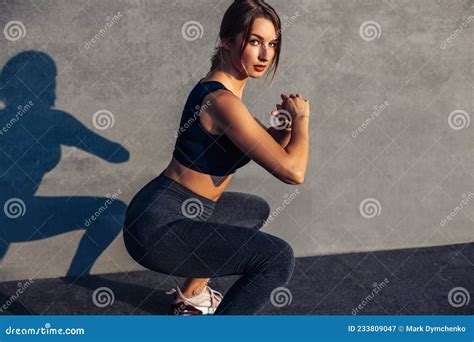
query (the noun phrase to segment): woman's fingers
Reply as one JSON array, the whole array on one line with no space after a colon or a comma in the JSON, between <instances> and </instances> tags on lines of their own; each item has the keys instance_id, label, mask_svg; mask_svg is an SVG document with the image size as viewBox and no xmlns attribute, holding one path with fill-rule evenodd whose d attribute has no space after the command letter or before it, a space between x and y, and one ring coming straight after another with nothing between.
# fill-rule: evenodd
<instances>
[{"instance_id":1,"label":"woman's fingers","mask_svg":"<svg viewBox=\"0 0 474 342\"><path fill-rule=\"evenodd\" d=\"M281 96L283 100L281 106L282 104L282 108L288 110L288 103L292 102L294 97L290 97L284 94L281 94ZM291 94L289 95L291 96Z\"/></svg>"},{"instance_id":2,"label":"woman's fingers","mask_svg":"<svg viewBox=\"0 0 474 342\"><path fill-rule=\"evenodd\" d=\"M298 93L294 94L292 93L288 96L287 96L283 94L282 93L282 97L285 101L285 99L294 99L298 98L303 99L305 98ZM284 96L286 97L283 97Z\"/></svg>"},{"instance_id":3,"label":"woman's fingers","mask_svg":"<svg viewBox=\"0 0 474 342\"><path fill-rule=\"evenodd\" d=\"M302 113L307 113L308 111L309 101L302 96L298 93L292 93L288 96L284 94L281 94L281 98L283 99L282 103L280 106L281 109L288 111L291 115L292 120L296 114L301 112Z\"/></svg>"},{"instance_id":4,"label":"woman's fingers","mask_svg":"<svg viewBox=\"0 0 474 342\"><path fill-rule=\"evenodd\" d=\"M279 112L282 108L283 107L279 104L276 104L276 108L278 109L272 111L271 114L274 115L274 116L279 114Z\"/></svg>"}]
</instances>

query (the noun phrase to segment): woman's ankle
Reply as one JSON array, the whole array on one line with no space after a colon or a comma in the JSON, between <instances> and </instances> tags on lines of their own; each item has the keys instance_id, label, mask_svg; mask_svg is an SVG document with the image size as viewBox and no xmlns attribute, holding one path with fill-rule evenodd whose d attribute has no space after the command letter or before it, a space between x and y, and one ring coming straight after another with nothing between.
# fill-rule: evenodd
<instances>
[{"instance_id":1,"label":"woman's ankle","mask_svg":"<svg viewBox=\"0 0 474 342\"><path fill-rule=\"evenodd\" d=\"M208 282L206 282L202 284L191 290L187 288L182 289L182 292L185 297L192 297L198 295L204 291L207 286Z\"/></svg>"}]
</instances>

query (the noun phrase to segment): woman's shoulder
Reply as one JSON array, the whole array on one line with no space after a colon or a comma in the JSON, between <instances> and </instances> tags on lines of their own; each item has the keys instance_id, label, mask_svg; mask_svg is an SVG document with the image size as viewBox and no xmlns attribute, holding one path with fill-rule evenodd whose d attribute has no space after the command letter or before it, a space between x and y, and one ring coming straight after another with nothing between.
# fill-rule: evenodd
<instances>
[{"instance_id":1,"label":"woman's shoulder","mask_svg":"<svg viewBox=\"0 0 474 342\"><path fill-rule=\"evenodd\" d=\"M218 89L212 92L207 94L204 98L204 102L208 103L213 109L222 112L226 112L236 106L240 106L244 105L241 99L234 94L230 91L222 88L223 89Z\"/></svg>"},{"instance_id":2,"label":"woman's shoulder","mask_svg":"<svg viewBox=\"0 0 474 342\"><path fill-rule=\"evenodd\" d=\"M219 132L224 132L231 118L236 116L237 113L241 113L247 109L239 97L235 96L232 92L225 89L218 89L207 94L203 99L200 107L207 113L203 116L210 115L215 126Z\"/></svg>"}]
</instances>

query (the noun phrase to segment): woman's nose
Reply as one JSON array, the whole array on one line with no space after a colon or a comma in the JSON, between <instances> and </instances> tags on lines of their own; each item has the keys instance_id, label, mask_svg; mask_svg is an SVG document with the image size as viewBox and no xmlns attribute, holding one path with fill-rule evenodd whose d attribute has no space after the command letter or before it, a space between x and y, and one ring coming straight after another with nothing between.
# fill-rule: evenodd
<instances>
[{"instance_id":1,"label":"woman's nose","mask_svg":"<svg viewBox=\"0 0 474 342\"><path fill-rule=\"evenodd\" d=\"M268 55L266 46L262 44L261 47L259 57L260 60L264 61L268 61Z\"/></svg>"}]
</instances>

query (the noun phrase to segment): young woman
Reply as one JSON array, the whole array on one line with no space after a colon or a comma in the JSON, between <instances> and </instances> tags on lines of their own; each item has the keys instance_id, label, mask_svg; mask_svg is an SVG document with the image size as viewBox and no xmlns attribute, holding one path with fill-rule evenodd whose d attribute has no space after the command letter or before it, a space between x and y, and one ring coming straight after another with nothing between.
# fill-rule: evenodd
<instances>
[{"instance_id":1,"label":"young woman","mask_svg":"<svg viewBox=\"0 0 474 342\"><path fill-rule=\"evenodd\" d=\"M236 170L253 160L277 178L288 184L301 184L304 180L308 158L308 135L309 103L300 94L282 95L282 102L272 114L290 113L291 128L272 127L268 129L253 116L241 100L247 78L261 78L270 66L276 73L281 47L281 27L280 20L274 9L262 0L249 0L233 2L224 15L220 30L220 43L213 56L211 70L192 90L184 107L172 160L163 172L143 187L132 200L127 210L124 232L124 240L128 251L135 260L146 268L166 274L188 278L182 288L176 287L167 293L176 293L171 314L181 315L204 314L257 314L271 299L272 290L288 283L294 268L294 257L292 248L286 241L260 230L270 213L268 202L256 195L225 191ZM228 275L242 275L224 296L208 286L210 278Z\"/></svg>"}]
</instances>

